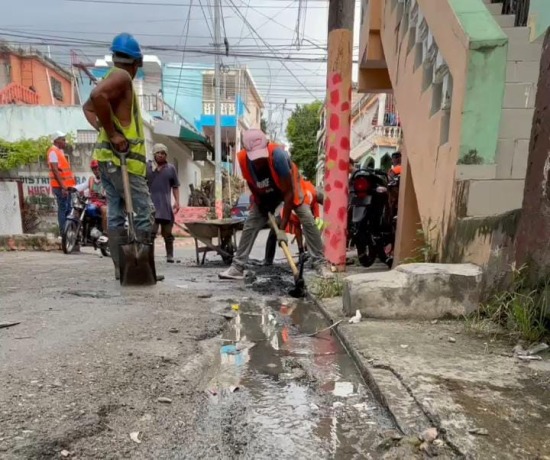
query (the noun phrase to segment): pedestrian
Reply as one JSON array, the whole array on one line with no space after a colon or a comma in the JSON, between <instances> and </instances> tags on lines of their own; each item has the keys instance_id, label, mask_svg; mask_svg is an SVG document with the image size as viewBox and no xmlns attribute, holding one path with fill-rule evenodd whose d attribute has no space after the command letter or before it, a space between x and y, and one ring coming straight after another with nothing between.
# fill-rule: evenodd
<instances>
[{"instance_id":1,"label":"pedestrian","mask_svg":"<svg viewBox=\"0 0 550 460\"><path fill-rule=\"evenodd\" d=\"M147 179L152 199L155 209L155 221L153 225L153 235L156 236L160 227L161 234L164 239L166 251L166 259L168 263L174 263L174 237L172 233L175 217L180 208L179 195L179 187L180 185L175 167L167 161L168 148L163 144L155 144L153 148L154 160L149 162L147 166ZM174 204L172 205L171 194L174 198Z\"/></svg>"},{"instance_id":2,"label":"pedestrian","mask_svg":"<svg viewBox=\"0 0 550 460\"><path fill-rule=\"evenodd\" d=\"M57 202L59 231L60 235L64 235L66 219L71 209L70 193L70 189L76 187L76 180L71 168L70 163L63 150L67 147L66 138L66 134L60 131L56 131L51 137L53 143L47 153L47 159L49 171L50 185Z\"/></svg>"},{"instance_id":3,"label":"pedestrian","mask_svg":"<svg viewBox=\"0 0 550 460\"><path fill-rule=\"evenodd\" d=\"M277 242L289 244L284 230L288 224L292 210L296 213L304 229L305 239L310 250L314 266L324 275L328 274L325 264L322 239L309 206L304 203L304 194L298 169L282 146L272 143L268 143L265 135L260 129L249 129L243 133L242 145L244 149L239 152L237 156L240 168L253 197L253 203L248 217L245 222L239 245L231 266L225 271L219 274L220 279L243 279L246 265L258 233L265 225L268 219L268 213L274 213L280 204L284 202L280 229L276 232Z\"/></svg>"},{"instance_id":4,"label":"pedestrian","mask_svg":"<svg viewBox=\"0 0 550 460\"><path fill-rule=\"evenodd\" d=\"M398 176L400 176L402 169L402 156L401 152L397 151L393 153L392 152L391 158L392 166L389 171L388 174L389 178L392 179Z\"/></svg>"},{"instance_id":5,"label":"pedestrian","mask_svg":"<svg viewBox=\"0 0 550 460\"><path fill-rule=\"evenodd\" d=\"M126 217L122 176L120 165L120 156L126 154L133 205L137 240L147 243L153 243L152 227L154 222L154 209L146 179L146 153L144 129L137 96L133 87L133 80L143 63L143 56L138 42L131 34L121 33L114 38L111 48L114 67L109 70L105 76L92 91L90 97L83 107L84 113L88 121L99 133L93 156L99 163L100 176L106 195L108 207L108 229L110 250L115 269L115 278L120 280L119 247L128 242L128 235L125 226ZM157 280L163 280L164 276L157 276Z\"/></svg>"}]
</instances>

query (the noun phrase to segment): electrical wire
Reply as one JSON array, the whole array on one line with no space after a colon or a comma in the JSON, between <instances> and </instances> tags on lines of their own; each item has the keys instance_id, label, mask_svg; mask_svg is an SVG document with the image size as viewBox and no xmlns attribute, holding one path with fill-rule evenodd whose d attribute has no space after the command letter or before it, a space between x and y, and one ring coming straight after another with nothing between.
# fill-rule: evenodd
<instances>
[{"instance_id":1,"label":"electrical wire","mask_svg":"<svg viewBox=\"0 0 550 460\"><path fill-rule=\"evenodd\" d=\"M190 22L189 19L191 16L191 9L193 4L193 0L190 0L190 2L188 10L187 19L182 30L182 37L185 32L185 40L182 53L180 72L179 78L181 79L185 57L185 47L186 49L189 33L189 26ZM179 88L179 81L177 86L176 93L174 101L174 107L176 107L178 98ZM181 43L181 37L180 40Z\"/></svg>"}]
</instances>

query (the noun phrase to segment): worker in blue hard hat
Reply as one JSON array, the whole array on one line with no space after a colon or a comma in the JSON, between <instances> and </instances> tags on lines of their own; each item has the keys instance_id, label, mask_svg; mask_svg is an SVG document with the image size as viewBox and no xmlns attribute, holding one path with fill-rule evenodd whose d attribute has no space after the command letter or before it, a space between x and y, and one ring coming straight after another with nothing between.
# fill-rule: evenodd
<instances>
[{"instance_id":1,"label":"worker in blue hard hat","mask_svg":"<svg viewBox=\"0 0 550 460\"><path fill-rule=\"evenodd\" d=\"M98 161L101 180L106 195L108 206L108 231L111 254L115 267L115 277L119 280L119 246L126 243L127 235L125 227L125 207L122 176L120 166L120 155L126 155L135 216L134 220L139 241L152 241L152 228L154 220L154 209L146 179L146 153L144 129L138 101L132 82L143 62L143 55L138 41L129 33L121 33L114 38L111 46L113 67L92 91L90 97L83 107L84 113L88 121L99 133L93 154L93 158Z\"/></svg>"}]
</instances>

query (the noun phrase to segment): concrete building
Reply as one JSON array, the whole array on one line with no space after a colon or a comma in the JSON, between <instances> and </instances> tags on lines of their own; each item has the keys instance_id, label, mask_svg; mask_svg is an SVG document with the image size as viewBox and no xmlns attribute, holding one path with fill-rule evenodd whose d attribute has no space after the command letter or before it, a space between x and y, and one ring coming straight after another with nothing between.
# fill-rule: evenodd
<instances>
[{"instance_id":1,"label":"concrete building","mask_svg":"<svg viewBox=\"0 0 550 460\"><path fill-rule=\"evenodd\" d=\"M496 0L362 0L359 60L359 90L368 93L394 94L404 137L404 171L402 175L396 255L397 261L413 256L418 243L417 230L422 227L426 241L439 261L450 262L470 261L498 272L507 263L519 209L522 203L528 151L541 52L541 34L550 22L550 3L542 1L518 0L515 4Z\"/></svg>"},{"instance_id":2,"label":"concrete building","mask_svg":"<svg viewBox=\"0 0 550 460\"><path fill-rule=\"evenodd\" d=\"M399 118L395 108L393 94L365 94L355 100L352 109L352 135L350 156L359 166L376 168L388 170L391 166L391 154L400 148L402 140L402 131L399 125Z\"/></svg>"},{"instance_id":3,"label":"concrete building","mask_svg":"<svg viewBox=\"0 0 550 460\"><path fill-rule=\"evenodd\" d=\"M79 103L75 98L75 94L72 75L52 60L33 48L26 49L13 47L5 43L0 43L0 105L11 104L19 104L57 106L69 106Z\"/></svg>"},{"instance_id":4,"label":"concrete building","mask_svg":"<svg viewBox=\"0 0 550 460\"><path fill-rule=\"evenodd\" d=\"M214 144L215 111L214 96L214 71L211 66L191 64L166 64L163 68L162 85L162 93L166 102L172 106L187 119L194 123L195 128L204 135ZM251 73L246 67L234 68L223 68L221 83L222 100L221 105L222 143L222 157L225 168L238 175L238 170L232 167L235 163L235 155L240 149L240 136L242 131L254 126L260 126L261 117L264 105Z\"/></svg>"}]
</instances>

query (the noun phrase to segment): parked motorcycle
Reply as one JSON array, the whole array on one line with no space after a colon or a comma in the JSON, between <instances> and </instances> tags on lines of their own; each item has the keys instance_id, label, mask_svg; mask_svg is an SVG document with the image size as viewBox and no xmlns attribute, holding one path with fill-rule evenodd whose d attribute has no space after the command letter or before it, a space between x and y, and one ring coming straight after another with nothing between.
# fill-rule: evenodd
<instances>
[{"instance_id":1,"label":"parked motorcycle","mask_svg":"<svg viewBox=\"0 0 550 460\"><path fill-rule=\"evenodd\" d=\"M348 212L348 235L349 243L356 247L359 261L363 267L370 267L377 258L391 268L393 261L393 246L395 238L395 229L393 216L389 205L388 178L385 171L369 168L355 170L350 179L350 196Z\"/></svg>"},{"instance_id":2,"label":"parked motorcycle","mask_svg":"<svg viewBox=\"0 0 550 460\"><path fill-rule=\"evenodd\" d=\"M93 246L95 250L99 249L104 257L109 257L110 253L107 236L103 235L101 212L99 208L91 204L90 199L82 196L75 191L71 193L71 200L72 208L66 222L65 229L62 236L62 248L65 254L70 254L78 245L83 246L89 245Z\"/></svg>"}]
</instances>

